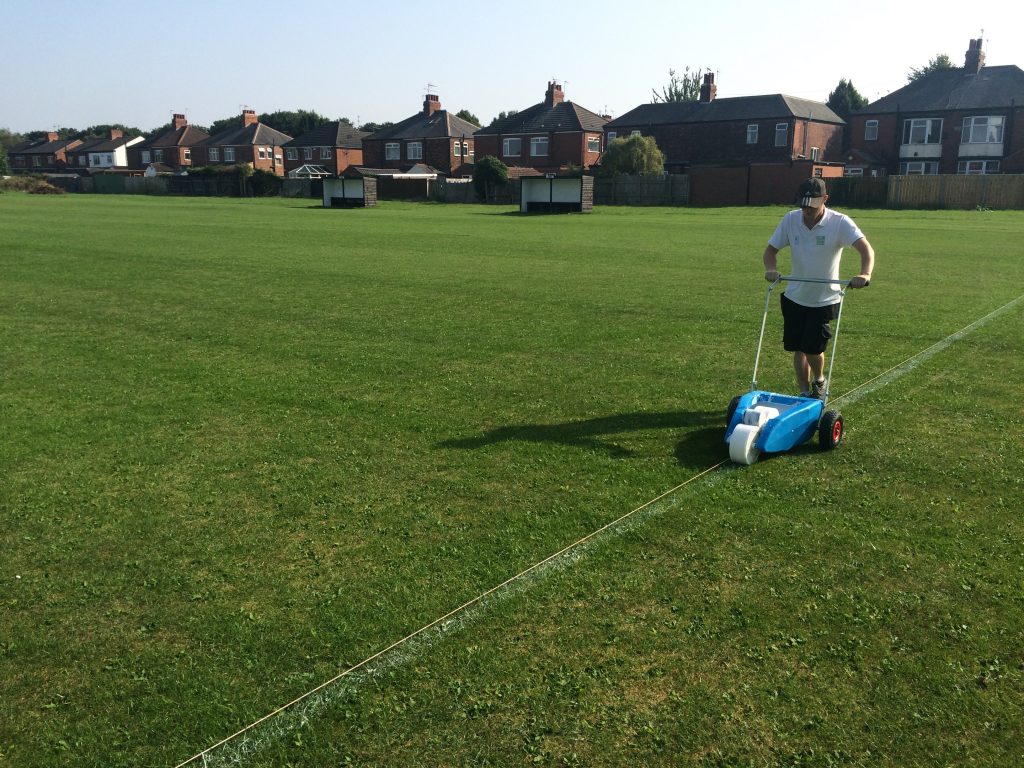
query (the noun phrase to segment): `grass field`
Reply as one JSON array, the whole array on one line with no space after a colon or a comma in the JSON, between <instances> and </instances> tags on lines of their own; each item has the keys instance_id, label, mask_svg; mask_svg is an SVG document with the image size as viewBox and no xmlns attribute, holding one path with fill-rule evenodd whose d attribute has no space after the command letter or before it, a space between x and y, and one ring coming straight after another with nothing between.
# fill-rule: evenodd
<instances>
[{"instance_id":1,"label":"grass field","mask_svg":"<svg viewBox=\"0 0 1024 768\"><path fill-rule=\"evenodd\" d=\"M522 217L505 208L384 203L371 210L325 211L307 201L27 195L0 194L0 608L0 766L174 766L548 556L725 459L724 407L748 386L765 291L759 256L783 209L599 209L587 216ZM716 469L486 601L208 755L207 765L296 766L363 765L1004 766L1024 763L1024 421L1020 404L1022 303L1024 212L852 212L879 252L873 287L847 297L832 394L847 393L1002 307L1002 313L842 404L848 434L835 453L809 446L749 467ZM759 384L789 392L791 368L772 327Z\"/></svg>"}]
</instances>

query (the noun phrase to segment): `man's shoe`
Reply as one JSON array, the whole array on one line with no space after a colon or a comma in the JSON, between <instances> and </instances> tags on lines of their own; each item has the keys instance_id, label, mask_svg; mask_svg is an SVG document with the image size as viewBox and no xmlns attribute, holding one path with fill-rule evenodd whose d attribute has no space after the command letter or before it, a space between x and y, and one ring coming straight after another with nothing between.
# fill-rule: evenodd
<instances>
[{"instance_id":1,"label":"man's shoe","mask_svg":"<svg viewBox=\"0 0 1024 768\"><path fill-rule=\"evenodd\" d=\"M827 386L827 379L822 379L811 382L811 389L810 396L819 399L824 399L825 397Z\"/></svg>"}]
</instances>

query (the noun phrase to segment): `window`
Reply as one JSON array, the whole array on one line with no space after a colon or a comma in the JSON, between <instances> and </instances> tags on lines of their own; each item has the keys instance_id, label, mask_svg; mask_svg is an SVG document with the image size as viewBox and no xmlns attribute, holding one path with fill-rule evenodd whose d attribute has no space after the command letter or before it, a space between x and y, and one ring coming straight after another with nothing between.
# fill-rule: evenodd
<instances>
[{"instance_id":1,"label":"window","mask_svg":"<svg viewBox=\"0 0 1024 768\"><path fill-rule=\"evenodd\" d=\"M385 159L390 161L393 160L400 160L400 143L387 143L385 146Z\"/></svg>"},{"instance_id":2,"label":"window","mask_svg":"<svg viewBox=\"0 0 1024 768\"><path fill-rule=\"evenodd\" d=\"M548 137L532 137L530 144L530 153L531 157L544 157L548 155Z\"/></svg>"},{"instance_id":3,"label":"window","mask_svg":"<svg viewBox=\"0 0 1024 768\"><path fill-rule=\"evenodd\" d=\"M934 161L909 161L900 163L900 174L905 175L934 175L938 173L938 162Z\"/></svg>"},{"instance_id":4,"label":"window","mask_svg":"<svg viewBox=\"0 0 1024 768\"><path fill-rule=\"evenodd\" d=\"M617 136L617 132L615 131L609 131L607 134L607 139L609 143L614 140L615 140Z\"/></svg>"},{"instance_id":5,"label":"window","mask_svg":"<svg viewBox=\"0 0 1024 768\"><path fill-rule=\"evenodd\" d=\"M258 147L258 158L262 160L267 160L267 153L266 148L261 146L262 147Z\"/></svg>"},{"instance_id":6,"label":"window","mask_svg":"<svg viewBox=\"0 0 1024 768\"><path fill-rule=\"evenodd\" d=\"M468 142L463 142L463 156L469 158L468 162L472 163L474 157L475 151L474 147L468 144Z\"/></svg>"},{"instance_id":7,"label":"window","mask_svg":"<svg viewBox=\"0 0 1024 768\"><path fill-rule=\"evenodd\" d=\"M320 147L320 159L332 159L332 147Z\"/></svg>"},{"instance_id":8,"label":"window","mask_svg":"<svg viewBox=\"0 0 1024 768\"><path fill-rule=\"evenodd\" d=\"M141 156L140 158L142 163L148 164L152 161L151 158L151 151L141 151Z\"/></svg>"},{"instance_id":9,"label":"window","mask_svg":"<svg viewBox=\"0 0 1024 768\"><path fill-rule=\"evenodd\" d=\"M864 167L846 167L844 170L844 176L851 177L863 177L864 173Z\"/></svg>"},{"instance_id":10,"label":"window","mask_svg":"<svg viewBox=\"0 0 1024 768\"><path fill-rule=\"evenodd\" d=\"M456 140L453 144L453 155L456 157L462 157L462 145L460 141Z\"/></svg>"},{"instance_id":11,"label":"window","mask_svg":"<svg viewBox=\"0 0 1024 768\"><path fill-rule=\"evenodd\" d=\"M879 120L865 120L864 141L877 141L878 137Z\"/></svg>"},{"instance_id":12,"label":"window","mask_svg":"<svg viewBox=\"0 0 1024 768\"><path fill-rule=\"evenodd\" d=\"M746 128L746 144L751 145L756 144L758 140L758 136L759 126L756 124L749 124Z\"/></svg>"},{"instance_id":13,"label":"window","mask_svg":"<svg viewBox=\"0 0 1024 768\"><path fill-rule=\"evenodd\" d=\"M785 147L788 143L788 123L777 123L775 127L775 147Z\"/></svg>"},{"instance_id":14,"label":"window","mask_svg":"<svg viewBox=\"0 0 1024 768\"><path fill-rule=\"evenodd\" d=\"M191 151L188 147L183 150L183 162L191 162Z\"/></svg>"},{"instance_id":15,"label":"window","mask_svg":"<svg viewBox=\"0 0 1024 768\"><path fill-rule=\"evenodd\" d=\"M996 160L972 160L970 161L960 161L958 165L958 174L977 175L999 173L1000 162Z\"/></svg>"},{"instance_id":16,"label":"window","mask_svg":"<svg viewBox=\"0 0 1024 768\"><path fill-rule=\"evenodd\" d=\"M298 160L298 152L297 148L286 148L286 156L288 160Z\"/></svg>"},{"instance_id":17,"label":"window","mask_svg":"<svg viewBox=\"0 0 1024 768\"><path fill-rule=\"evenodd\" d=\"M920 119L908 119L904 121L903 144L939 144L941 140L942 119L936 118L924 118Z\"/></svg>"},{"instance_id":18,"label":"window","mask_svg":"<svg viewBox=\"0 0 1024 768\"><path fill-rule=\"evenodd\" d=\"M153 152L154 161L159 163L164 161L164 154L162 149L158 149Z\"/></svg>"},{"instance_id":19,"label":"window","mask_svg":"<svg viewBox=\"0 0 1024 768\"><path fill-rule=\"evenodd\" d=\"M820 158L820 147L811 147L811 160L814 162L818 162Z\"/></svg>"},{"instance_id":20,"label":"window","mask_svg":"<svg viewBox=\"0 0 1024 768\"><path fill-rule=\"evenodd\" d=\"M521 138L505 138L503 141L503 156L510 157L515 157L521 154Z\"/></svg>"},{"instance_id":21,"label":"window","mask_svg":"<svg viewBox=\"0 0 1024 768\"><path fill-rule=\"evenodd\" d=\"M312 160L312 147L305 147L303 150L303 156L304 160Z\"/></svg>"},{"instance_id":22,"label":"window","mask_svg":"<svg viewBox=\"0 0 1024 768\"><path fill-rule=\"evenodd\" d=\"M79 166L85 166L87 161L87 157L83 155L79 155L78 158L78 162Z\"/></svg>"},{"instance_id":23,"label":"window","mask_svg":"<svg viewBox=\"0 0 1024 768\"><path fill-rule=\"evenodd\" d=\"M208 152L208 158L209 162L219 162L220 158L220 152L219 148L213 148L211 147Z\"/></svg>"},{"instance_id":24,"label":"window","mask_svg":"<svg viewBox=\"0 0 1024 768\"><path fill-rule=\"evenodd\" d=\"M33 156L32 159L33 163L32 163L34 167L38 167L41 166L41 158L38 156Z\"/></svg>"},{"instance_id":25,"label":"window","mask_svg":"<svg viewBox=\"0 0 1024 768\"><path fill-rule=\"evenodd\" d=\"M419 160L423 158L422 142L409 142L407 145L407 159L414 160Z\"/></svg>"},{"instance_id":26,"label":"window","mask_svg":"<svg viewBox=\"0 0 1024 768\"><path fill-rule=\"evenodd\" d=\"M633 130L630 132L630 136L640 136L642 133L638 130Z\"/></svg>"},{"instance_id":27,"label":"window","mask_svg":"<svg viewBox=\"0 0 1024 768\"><path fill-rule=\"evenodd\" d=\"M593 153L600 153L600 136L587 135L587 151Z\"/></svg>"},{"instance_id":28,"label":"window","mask_svg":"<svg viewBox=\"0 0 1024 768\"><path fill-rule=\"evenodd\" d=\"M964 117L961 143L978 143L1001 144L1003 139L1003 116L981 116L979 117Z\"/></svg>"},{"instance_id":29,"label":"window","mask_svg":"<svg viewBox=\"0 0 1024 768\"><path fill-rule=\"evenodd\" d=\"M227 162L235 162L235 147L225 147L224 152L224 160Z\"/></svg>"}]
</instances>

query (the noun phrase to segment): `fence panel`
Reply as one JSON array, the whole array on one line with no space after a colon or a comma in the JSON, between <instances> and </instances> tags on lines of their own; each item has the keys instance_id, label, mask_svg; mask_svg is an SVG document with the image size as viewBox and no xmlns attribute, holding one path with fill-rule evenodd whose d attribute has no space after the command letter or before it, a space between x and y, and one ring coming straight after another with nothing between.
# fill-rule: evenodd
<instances>
[{"instance_id":1,"label":"fence panel","mask_svg":"<svg viewBox=\"0 0 1024 768\"><path fill-rule=\"evenodd\" d=\"M1010 175L931 175L893 176L889 178L888 203L891 208L972 209L979 207L998 209L1024 209L1024 175L1014 174Z\"/></svg>"},{"instance_id":2,"label":"fence panel","mask_svg":"<svg viewBox=\"0 0 1024 768\"><path fill-rule=\"evenodd\" d=\"M685 175L669 175L665 176L635 176L599 177L594 179L594 203L600 205L669 206L677 206L688 205L690 201L690 178Z\"/></svg>"}]
</instances>

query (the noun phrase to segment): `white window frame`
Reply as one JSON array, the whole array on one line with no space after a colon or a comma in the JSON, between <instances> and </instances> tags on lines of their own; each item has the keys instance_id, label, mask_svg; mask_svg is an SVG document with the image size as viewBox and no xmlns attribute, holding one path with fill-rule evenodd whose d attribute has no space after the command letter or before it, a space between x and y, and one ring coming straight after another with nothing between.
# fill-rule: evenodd
<instances>
[{"instance_id":1,"label":"white window frame","mask_svg":"<svg viewBox=\"0 0 1024 768\"><path fill-rule=\"evenodd\" d=\"M148 164L152 162L152 157L151 152L147 150L143 150L140 154L140 159L142 163Z\"/></svg>"},{"instance_id":2,"label":"white window frame","mask_svg":"<svg viewBox=\"0 0 1024 768\"><path fill-rule=\"evenodd\" d=\"M607 134L607 140L609 143L617 138L617 132L615 131L608 131Z\"/></svg>"},{"instance_id":3,"label":"white window frame","mask_svg":"<svg viewBox=\"0 0 1024 768\"><path fill-rule=\"evenodd\" d=\"M848 167L844 168L844 176L849 177L864 177L864 167Z\"/></svg>"},{"instance_id":4,"label":"white window frame","mask_svg":"<svg viewBox=\"0 0 1024 768\"><path fill-rule=\"evenodd\" d=\"M208 162L220 162L220 149L215 147L211 147L208 151Z\"/></svg>"},{"instance_id":5,"label":"white window frame","mask_svg":"<svg viewBox=\"0 0 1024 768\"><path fill-rule=\"evenodd\" d=\"M224 147L224 162L235 162L235 147Z\"/></svg>"},{"instance_id":6,"label":"white window frame","mask_svg":"<svg viewBox=\"0 0 1024 768\"><path fill-rule=\"evenodd\" d=\"M1002 144L1003 140L1004 120L1002 116L991 115L993 116L980 116L964 117L961 144Z\"/></svg>"},{"instance_id":7,"label":"white window frame","mask_svg":"<svg viewBox=\"0 0 1024 768\"><path fill-rule=\"evenodd\" d=\"M784 147L788 146L788 123L781 122L775 124L775 132L774 147Z\"/></svg>"},{"instance_id":8,"label":"white window frame","mask_svg":"<svg viewBox=\"0 0 1024 768\"><path fill-rule=\"evenodd\" d=\"M456 139L453 143L453 156L461 158L462 156L462 142Z\"/></svg>"},{"instance_id":9,"label":"white window frame","mask_svg":"<svg viewBox=\"0 0 1024 768\"><path fill-rule=\"evenodd\" d=\"M818 162L820 159L820 153L821 151L819 147L811 146L811 153L810 157L813 162Z\"/></svg>"},{"instance_id":10,"label":"white window frame","mask_svg":"<svg viewBox=\"0 0 1024 768\"><path fill-rule=\"evenodd\" d=\"M257 147L258 155L258 159L263 160L268 159L267 148L262 146Z\"/></svg>"},{"instance_id":11,"label":"white window frame","mask_svg":"<svg viewBox=\"0 0 1024 768\"><path fill-rule=\"evenodd\" d=\"M522 139L519 137L511 137L503 139L503 157L517 157L521 155L521 151Z\"/></svg>"},{"instance_id":12,"label":"white window frame","mask_svg":"<svg viewBox=\"0 0 1024 768\"><path fill-rule=\"evenodd\" d=\"M757 124L748 124L746 127L746 145L754 145L758 143L759 125Z\"/></svg>"},{"instance_id":13,"label":"white window frame","mask_svg":"<svg viewBox=\"0 0 1024 768\"><path fill-rule=\"evenodd\" d=\"M997 160L961 160L958 164L958 169L957 173L961 175L986 175L1000 172L1000 162Z\"/></svg>"},{"instance_id":14,"label":"white window frame","mask_svg":"<svg viewBox=\"0 0 1024 768\"><path fill-rule=\"evenodd\" d=\"M423 160L423 144L419 141L409 141L406 146L406 158L410 160Z\"/></svg>"},{"instance_id":15,"label":"white window frame","mask_svg":"<svg viewBox=\"0 0 1024 768\"><path fill-rule=\"evenodd\" d=\"M549 148L549 138L545 136L543 137L531 137L530 142L530 157L547 157Z\"/></svg>"},{"instance_id":16,"label":"white window frame","mask_svg":"<svg viewBox=\"0 0 1024 768\"><path fill-rule=\"evenodd\" d=\"M308 161L313 159L313 152L312 147L303 147L303 159Z\"/></svg>"},{"instance_id":17,"label":"white window frame","mask_svg":"<svg viewBox=\"0 0 1024 768\"><path fill-rule=\"evenodd\" d=\"M922 161L905 161L900 163L900 175L938 175L938 161Z\"/></svg>"},{"instance_id":18,"label":"white window frame","mask_svg":"<svg viewBox=\"0 0 1024 768\"><path fill-rule=\"evenodd\" d=\"M320 159L332 159L332 147L320 147Z\"/></svg>"},{"instance_id":19,"label":"white window frame","mask_svg":"<svg viewBox=\"0 0 1024 768\"><path fill-rule=\"evenodd\" d=\"M596 135L586 135L587 145L587 152L600 153L601 149L600 140L600 136Z\"/></svg>"},{"instance_id":20,"label":"white window frame","mask_svg":"<svg viewBox=\"0 0 1024 768\"><path fill-rule=\"evenodd\" d=\"M191 162L191 148L183 148L183 162Z\"/></svg>"},{"instance_id":21,"label":"white window frame","mask_svg":"<svg viewBox=\"0 0 1024 768\"><path fill-rule=\"evenodd\" d=\"M401 147L400 143L394 142L385 143L385 161L400 160L401 158Z\"/></svg>"},{"instance_id":22,"label":"white window frame","mask_svg":"<svg viewBox=\"0 0 1024 768\"><path fill-rule=\"evenodd\" d=\"M878 139L879 120L866 120L864 130L864 141L877 141Z\"/></svg>"},{"instance_id":23,"label":"white window frame","mask_svg":"<svg viewBox=\"0 0 1024 768\"><path fill-rule=\"evenodd\" d=\"M161 163L164 159L164 154L162 149L156 149L153 153L154 162Z\"/></svg>"},{"instance_id":24,"label":"white window frame","mask_svg":"<svg viewBox=\"0 0 1024 768\"><path fill-rule=\"evenodd\" d=\"M467 162L472 163L475 155L475 146L467 142L463 142L463 158L470 158Z\"/></svg>"},{"instance_id":25,"label":"white window frame","mask_svg":"<svg viewBox=\"0 0 1024 768\"><path fill-rule=\"evenodd\" d=\"M298 160L298 149L293 147L291 148L286 148L285 153L286 151L286 158L289 160Z\"/></svg>"},{"instance_id":26,"label":"white window frame","mask_svg":"<svg viewBox=\"0 0 1024 768\"><path fill-rule=\"evenodd\" d=\"M943 118L909 118L904 120L903 137L902 145L936 145L941 144Z\"/></svg>"},{"instance_id":27,"label":"white window frame","mask_svg":"<svg viewBox=\"0 0 1024 768\"><path fill-rule=\"evenodd\" d=\"M630 132L630 136L641 136L641 131L639 130L633 130Z\"/></svg>"}]
</instances>

